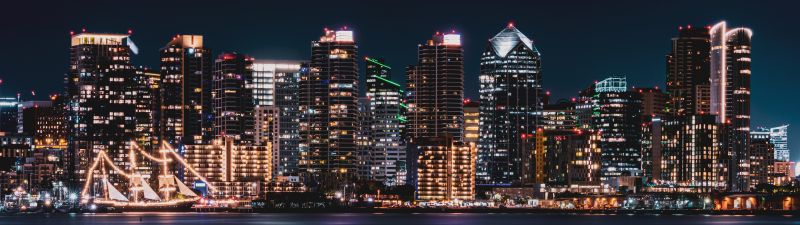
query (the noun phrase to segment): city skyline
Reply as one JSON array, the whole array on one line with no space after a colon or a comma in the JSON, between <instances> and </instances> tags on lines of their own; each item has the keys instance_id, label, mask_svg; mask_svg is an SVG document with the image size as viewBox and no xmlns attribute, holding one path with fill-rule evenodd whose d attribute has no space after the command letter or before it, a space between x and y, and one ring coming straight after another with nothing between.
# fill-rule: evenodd
<instances>
[{"instance_id":1,"label":"city skyline","mask_svg":"<svg viewBox=\"0 0 800 225\"><path fill-rule=\"evenodd\" d=\"M414 46L436 31L455 30L463 34L465 54L465 96L478 100L479 57L487 39L492 37L500 27L511 22L527 33L543 54L544 88L552 92L555 99L573 97L584 87L584 83L602 79L610 75L624 75L637 87L663 86L665 76L663 59L670 49L670 39L676 35L678 26L710 26L722 20L731 21L730 26L747 26L755 31L753 57L761 59L753 64L753 127L800 123L800 118L793 117L800 108L790 105L787 109L773 100L798 95L788 91L792 78L791 62L798 57L791 55L790 37L800 31L785 28L791 7L768 7L745 2L736 2L719 7L713 2L695 3L696 7L683 8L675 15L666 12L676 10L680 3L650 3L628 2L611 3L603 6L573 6L550 3L507 2L507 5L529 6L533 14L521 9L510 9L506 12L485 11L473 4L456 5L451 2L435 2L435 6L451 5L457 9L434 16L422 15L405 20L391 19L413 9L416 4L385 3L389 17L367 10L355 2L344 1L340 6L330 6L347 12L333 15L321 13L329 7L310 7L311 18L287 20L294 13L300 13L299 6L292 3L279 3L260 6L256 3L234 2L229 6L218 6L244 16L236 26L222 26L225 16L203 15L181 12L175 14L174 22L163 22L165 16L149 16L163 14L178 3L143 2L129 6L132 10L111 14L107 7L88 4L53 3L65 5L39 9L29 3L15 3L19 9L2 14L4 28L4 43L38 42L34 47L10 46L8 51L17 54L3 54L0 58L4 65L0 66L0 95L11 96L21 92L23 99L45 99L48 94L62 92L62 80L68 61L63 57L69 53L63 46L70 31L79 32L84 28L91 32L123 33L132 30L132 38L143 51L132 58L133 64L157 68L160 47L175 34L204 34L206 45L215 52L236 51L262 59L304 59L308 57L308 42L314 39L322 27L335 28L347 26L354 30L364 56L381 56L390 64L400 67L414 63L415 57ZM201 1L188 7L202 10L212 8L212 3ZM34 82L26 79L28 74L55 82ZM84 13L74 14L76 5L90 5ZM478 12L482 14L481 18L465 17ZM790 134L790 141L800 138L799 134ZM26 69L36 65L39 70L32 72ZM571 66L576 61L588 66ZM793 154L793 160L800 160L800 154ZM38 67L41 61L54 62ZM655 8L663 8L662 12L650 12ZM798 149L797 144L791 144L790 149ZM587 54L574 54L579 49ZM53 22L46 18L60 18ZM35 91L38 95L34 97L30 93ZM592 57L600 54L605 57Z\"/></svg>"},{"instance_id":2,"label":"city skyline","mask_svg":"<svg viewBox=\"0 0 800 225\"><path fill-rule=\"evenodd\" d=\"M5 43L0 59L0 218L6 213L209 212L394 212L490 213L643 215L743 215L800 216L800 132L792 132L800 121L800 95L791 84L798 83L794 40L800 29L792 29L795 3L764 6L744 1L700 1L641 2L628 0L600 4L508 1L361 2L352 0L316 2L195 1L187 3L147 1L107 6L95 0L46 4L13 3L13 13L0 9L1 43Z\"/></svg>"}]
</instances>

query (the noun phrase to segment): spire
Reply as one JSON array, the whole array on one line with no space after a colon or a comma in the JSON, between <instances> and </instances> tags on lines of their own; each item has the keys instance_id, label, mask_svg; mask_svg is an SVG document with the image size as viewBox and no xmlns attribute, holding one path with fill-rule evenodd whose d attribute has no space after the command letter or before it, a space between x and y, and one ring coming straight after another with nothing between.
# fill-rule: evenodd
<instances>
[{"instance_id":1,"label":"spire","mask_svg":"<svg viewBox=\"0 0 800 225\"><path fill-rule=\"evenodd\" d=\"M492 38L490 39L490 43L491 43L496 54L500 56L500 57L504 57L514 48L521 42L527 47L533 51L538 53L538 50L534 46L532 41L515 27L513 23L509 23L508 26Z\"/></svg>"}]
</instances>

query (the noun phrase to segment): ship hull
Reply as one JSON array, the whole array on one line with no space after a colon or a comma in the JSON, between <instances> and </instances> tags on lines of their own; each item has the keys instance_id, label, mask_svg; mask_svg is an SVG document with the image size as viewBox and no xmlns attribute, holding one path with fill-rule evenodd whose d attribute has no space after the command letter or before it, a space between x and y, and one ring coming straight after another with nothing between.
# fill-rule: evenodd
<instances>
[{"instance_id":1,"label":"ship hull","mask_svg":"<svg viewBox=\"0 0 800 225\"><path fill-rule=\"evenodd\" d=\"M183 202L172 205L147 205L149 206L141 205L123 205L125 206L106 204L98 204L98 211L103 212L187 212L192 211L192 207L194 204L194 202Z\"/></svg>"}]
</instances>

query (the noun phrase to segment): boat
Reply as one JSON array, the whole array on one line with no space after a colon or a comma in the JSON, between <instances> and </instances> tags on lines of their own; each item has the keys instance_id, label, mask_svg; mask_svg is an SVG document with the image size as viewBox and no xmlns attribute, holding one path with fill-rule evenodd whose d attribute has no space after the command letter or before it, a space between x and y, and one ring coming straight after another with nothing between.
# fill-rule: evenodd
<instances>
[{"instance_id":1,"label":"boat","mask_svg":"<svg viewBox=\"0 0 800 225\"><path fill-rule=\"evenodd\" d=\"M105 152L99 152L88 172L87 179L82 192L82 207L85 211L94 212L118 212L141 211L190 211L192 206L202 198L176 176L168 172L171 157L189 167L182 158L171 148L160 149L161 157L155 157L143 151L133 144L130 156L131 168L137 168L136 157L134 149L151 161L162 164L162 173L155 177L158 184L158 191L151 186L147 178L133 169L126 171L114 165ZM124 187L125 192L119 190L109 178L114 177L124 177L124 179L117 179L117 185ZM203 182L207 180L191 169L190 171ZM112 174L107 171L113 170L117 173ZM213 190L212 186L208 187Z\"/></svg>"}]
</instances>

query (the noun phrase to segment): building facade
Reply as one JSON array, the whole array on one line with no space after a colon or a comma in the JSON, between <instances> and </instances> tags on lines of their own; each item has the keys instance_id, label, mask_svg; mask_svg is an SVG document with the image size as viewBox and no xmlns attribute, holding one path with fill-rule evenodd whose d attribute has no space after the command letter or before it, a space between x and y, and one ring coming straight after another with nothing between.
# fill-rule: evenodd
<instances>
[{"instance_id":1,"label":"building facade","mask_svg":"<svg viewBox=\"0 0 800 225\"><path fill-rule=\"evenodd\" d=\"M670 112L676 114L708 114L710 109L710 73L710 49L711 51L709 27L693 27L690 25L686 27L679 27L678 36L672 39L672 48L670 53L666 56L667 64L667 81L666 85L670 103L669 108Z\"/></svg>"},{"instance_id":2,"label":"building facade","mask_svg":"<svg viewBox=\"0 0 800 225\"><path fill-rule=\"evenodd\" d=\"M624 176L641 176L641 170L641 114L642 107L639 93L628 90L626 77L611 77L594 84L595 100L598 107L592 116L592 127L601 134L600 145L602 152L601 161L602 167L601 172L603 180L614 186L618 178Z\"/></svg>"},{"instance_id":3,"label":"building facade","mask_svg":"<svg viewBox=\"0 0 800 225\"><path fill-rule=\"evenodd\" d=\"M400 84L392 81L391 68L382 59L366 57L365 62L367 75L366 80L367 115L364 119L369 131L367 132L369 145L368 149L369 161L368 159L370 180L379 181L391 186L405 183L405 177L397 177L405 171L406 151L402 134L404 116L401 109L407 106L403 101L404 90Z\"/></svg>"},{"instance_id":4,"label":"building facade","mask_svg":"<svg viewBox=\"0 0 800 225\"><path fill-rule=\"evenodd\" d=\"M273 157L277 159L274 172L278 175L282 176L298 174L298 167L299 153L298 146L300 139L298 128L299 124L299 82L301 73L308 73L308 64L302 61L290 60L257 60L253 64L253 86L250 88L253 92L254 99L256 106L272 106L277 107L278 117L278 135L277 142L273 143Z\"/></svg>"},{"instance_id":5,"label":"building facade","mask_svg":"<svg viewBox=\"0 0 800 225\"><path fill-rule=\"evenodd\" d=\"M214 123L212 129L215 139L223 139L231 136L237 145L244 144L253 144L255 131L254 122L254 110L255 104L253 98L253 92L248 88L252 85L253 79L253 58L243 54L233 52L220 54L215 61L214 65L212 89L212 102Z\"/></svg>"},{"instance_id":6,"label":"building facade","mask_svg":"<svg viewBox=\"0 0 800 225\"><path fill-rule=\"evenodd\" d=\"M417 64L407 69L407 86L406 91L410 92L407 99L409 108L407 131L411 142L415 144L417 139L450 135L456 141L463 141L463 133L464 117L463 113L464 85L464 58L460 34L452 33L446 34L437 32L433 37L425 43L418 45L418 55Z\"/></svg>"},{"instance_id":7,"label":"building facade","mask_svg":"<svg viewBox=\"0 0 800 225\"><path fill-rule=\"evenodd\" d=\"M308 74L300 77L300 99L299 103L300 119L299 127L300 135L300 158L299 162L300 172L313 177L322 178L321 182L336 186L342 182L332 182L339 178L355 177L358 173L357 158L356 133L358 127L358 56L358 48L353 37L353 31L344 29L338 30L326 30L319 40L311 42L311 60ZM323 177L319 175L331 175Z\"/></svg>"},{"instance_id":8,"label":"building facade","mask_svg":"<svg viewBox=\"0 0 800 225\"><path fill-rule=\"evenodd\" d=\"M721 22L711 27L710 31L711 47L711 114L716 115L718 123L725 124L726 133L723 150L724 163L727 167L731 190L736 191L747 190L749 180L749 158L748 153L750 129L750 87L751 65L751 43L752 31L748 28L728 28L726 22Z\"/></svg>"},{"instance_id":9,"label":"building facade","mask_svg":"<svg viewBox=\"0 0 800 225\"><path fill-rule=\"evenodd\" d=\"M136 69L131 64L131 56L137 53L138 49L127 34L80 33L71 36L71 49L70 72L67 76L65 97L67 102L69 135L68 140L68 156L70 163L69 171L73 171L71 182L73 186L84 182L89 168L98 153L105 151L115 166L127 171L131 167L128 157L131 149L131 141L137 140L140 135L137 131L137 123L149 123L153 121L137 121L137 110L138 99L146 87L139 87L141 83L134 80ZM117 183L125 178L113 171L108 171L111 175L108 179L113 183Z\"/></svg>"},{"instance_id":10,"label":"building facade","mask_svg":"<svg viewBox=\"0 0 800 225\"><path fill-rule=\"evenodd\" d=\"M474 144L466 145L456 141L450 137L437 137L419 142L425 144L419 146L420 150L417 190L417 199L422 201L449 202L465 201L474 200L475 196L475 177L476 171L475 167L477 150Z\"/></svg>"},{"instance_id":11,"label":"building facade","mask_svg":"<svg viewBox=\"0 0 800 225\"><path fill-rule=\"evenodd\" d=\"M177 35L164 47L160 49L161 64L160 71L160 87L159 134L161 142L177 147L186 144L201 144L208 143L213 136L211 131L213 122L212 89L213 84L212 69L214 63L210 49L204 47L203 36L199 35Z\"/></svg>"},{"instance_id":12,"label":"building facade","mask_svg":"<svg viewBox=\"0 0 800 225\"><path fill-rule=\"evenodd\" d=\"M544 104L544 94L542 90L541 55L531 40L511 24L489 40L489 43L481 57L480 94L480 122L481 120L478 163L478 183L486 185L506 185L520 182L523 171L522 162L530 148L519 137L526 134L533 134L536 129Z\"/></svg>"},{"instance_id":13,"label":"building facade","mask_svg":"<svg viewBox=\"0 0 800 225\"><path fill-rule=\"evenodd\" d=\"M216 198L229 198L252 199L257 198L267 183L272 179L273 167L271 154L272 150L268 142L266 146L236 145L232 136L225 139L216 140L207 145L186 145L184 155L186 163L192 167L199 175L205 178L205 183L189 171L185 171L185 178L184 182L187 186L197 188L206 187L210 190L209 194Z\"/></svg>"}]
</instances>

